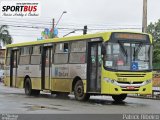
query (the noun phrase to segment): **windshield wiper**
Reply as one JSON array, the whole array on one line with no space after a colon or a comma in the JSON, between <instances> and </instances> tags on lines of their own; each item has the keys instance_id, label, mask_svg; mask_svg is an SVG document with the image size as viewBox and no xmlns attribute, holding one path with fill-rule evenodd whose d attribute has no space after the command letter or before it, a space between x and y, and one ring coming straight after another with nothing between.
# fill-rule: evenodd
<instances>
[{"instance_id":1,"label":"windshield wiper","mask_svg":"<svg viewBox=\"0 0 160 120\"><path fill-rule=\"evenodd\" d=\"M125 49L122 43L120 42L118 42L122 51L122 52L124 55L124 56L128 57L127 51Z\"/></svg>"},{"instance_id":2,"label":"windshield wiper","mask_svg":"<svg viewBox=\"0 0 160 120\"><path fill-rule=\"evenodd\" d=\"M134 55L133 53L134 58L138 56L138 54L141 49L143 45L141 42L137 47L136 51L134 48Z\"/></svg>"}]
</instances>

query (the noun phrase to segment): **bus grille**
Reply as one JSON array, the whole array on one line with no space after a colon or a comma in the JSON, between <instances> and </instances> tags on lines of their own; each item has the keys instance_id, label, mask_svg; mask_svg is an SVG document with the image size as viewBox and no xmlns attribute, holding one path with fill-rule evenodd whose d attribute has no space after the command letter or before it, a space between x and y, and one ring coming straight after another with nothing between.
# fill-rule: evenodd
<instances>
[{"instance_id":1,"label":"bus grille","mask_svg":"<svg viewBox=\"0 0 160 120\"><path fill-rule=\"evenodd\" d=\"M130 83L132 82L129 82L117 81L118 83L123 84L142 84L144 82L142 81L138 81L137 83L137 81Z\"/></svg>"},{"instance_id":2,"label":"bus grille","mask_svg":"<svg viewBox=\"0 0 160 120\"><path fill-rule=\"evenodd\" d=\"M117 77L143 77L147 74L121 74L117 73L117 75L116 73Z\"/></svg>"},{"instance_id":3,"label":"bus grille","mask_svg":"<svg viewBox=\"0 0 160 120\"><path fill-rule=\"evenodd\" d=\"M139 91L139 89L122 89L122 91Z\"/></svg>"}]
</instances>

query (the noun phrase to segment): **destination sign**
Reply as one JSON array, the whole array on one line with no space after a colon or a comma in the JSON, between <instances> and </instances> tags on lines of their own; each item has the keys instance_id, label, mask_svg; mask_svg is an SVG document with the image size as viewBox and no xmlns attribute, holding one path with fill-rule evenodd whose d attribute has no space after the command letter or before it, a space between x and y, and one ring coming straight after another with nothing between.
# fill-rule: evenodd
<instances>
[{"instance_id":1,"label":"destination sign","mask_svg":"<svg viewBox=\"0 0 160 120\"><path fill-rule=\"evenodd\" d=\"M114 39L126 39L139 40L147 40L148 36L148 35L141 34L135 33L114 33L113 35Z\"/></svg>"}]
</instances>

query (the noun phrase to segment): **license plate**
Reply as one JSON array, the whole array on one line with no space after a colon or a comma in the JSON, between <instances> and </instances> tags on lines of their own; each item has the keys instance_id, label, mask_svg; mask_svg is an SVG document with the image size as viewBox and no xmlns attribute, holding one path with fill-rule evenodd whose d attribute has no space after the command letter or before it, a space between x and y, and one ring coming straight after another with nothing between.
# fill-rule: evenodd
<instances>
[{"instance_id":1,"label":"license plate","mask_svg":"<svg viewBox=\"0 0 160 120\"><path fill-rule=\"evenodd\" d=\"M134 89L136 88L132 86L128 86L127 89Z\"/></svg>"}]
</instances>

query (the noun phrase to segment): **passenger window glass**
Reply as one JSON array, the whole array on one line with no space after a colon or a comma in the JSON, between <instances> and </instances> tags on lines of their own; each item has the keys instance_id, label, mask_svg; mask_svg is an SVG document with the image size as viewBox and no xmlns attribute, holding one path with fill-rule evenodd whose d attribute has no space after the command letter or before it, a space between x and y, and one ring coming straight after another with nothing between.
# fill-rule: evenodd
<instances>
[{"instance_id":1,"label":"passenger window glass","mask_svg":"<svg viewBox=\"0 0 160 120\"><path fill-rule=\"evenodd\" d=\"M68 43L58 43L56 46L55 50L54 59L54 63L57 64L61 64L68 63L68 56L69 48Z\"/></svg>"},{"instance_id":2,"label":"passenger window glass","mask_svg":"<svg viewBox=\"0 0 160 120\"><path fill-rule=\"evenodd\" d=\"M71 52L85 52L86 50L86 41L75 41L77 42L72 42L71 47Z\"/></svg>"},{"instance_id":3,"label":"passenger window glass","mask_svg":"<svg viewBox=\"0 0 160 120\"><path fill-rule=\"evenodd\" d=\"M59 43L56 45L56 49L55 52L58 53L68 53L68 48L69 50L68 43Z\"/></svg>"},{"instance_id":4,"label":"passenger window glass","mask_svg":"<svg viewBox=\"0 0 160 120\"><path fill-rule=\"evenodd\" d=\"M81 63L81 64L86 62L86 51L85 53L86 49L86 41L75 41L71 43L71 51L69 59L70 64L71 63L77 63L75 64L80 63Z\"/></svg>"},{"instance_id":5,"label":"passenger window glass","mask_svg":"<svg viewBox=\"0 0 160 120\"><path fill-rule=\"evenodd\" d=\"M29 53L30 49L30 47L25 47L21 48L21 55L29 55L30 51Z\"/></svg>"},{"instance_id":6,"label":"passenger window glass","mask_svg":"<svg viewBox=\"0 0 160 120\"><path fill-rule=\"evenodd\" d=\"M31 47L24 47L19 50L21 50L20 53L21 51L20 56L19 64L22 65L26 65L30 64L30 51Z\"/></svg>"},{"instance_id":7,"label":"passenger window glass","mask_svg":"<svg viewBox=\"0 0 160 120\"><path fill-rule=\"evenodd\" d=\"M35 54L40 54L41 52L41 47L39 46L33 46L32 52L33 50L32 54L37 55Z\"/></svg>"}]
</instances>

